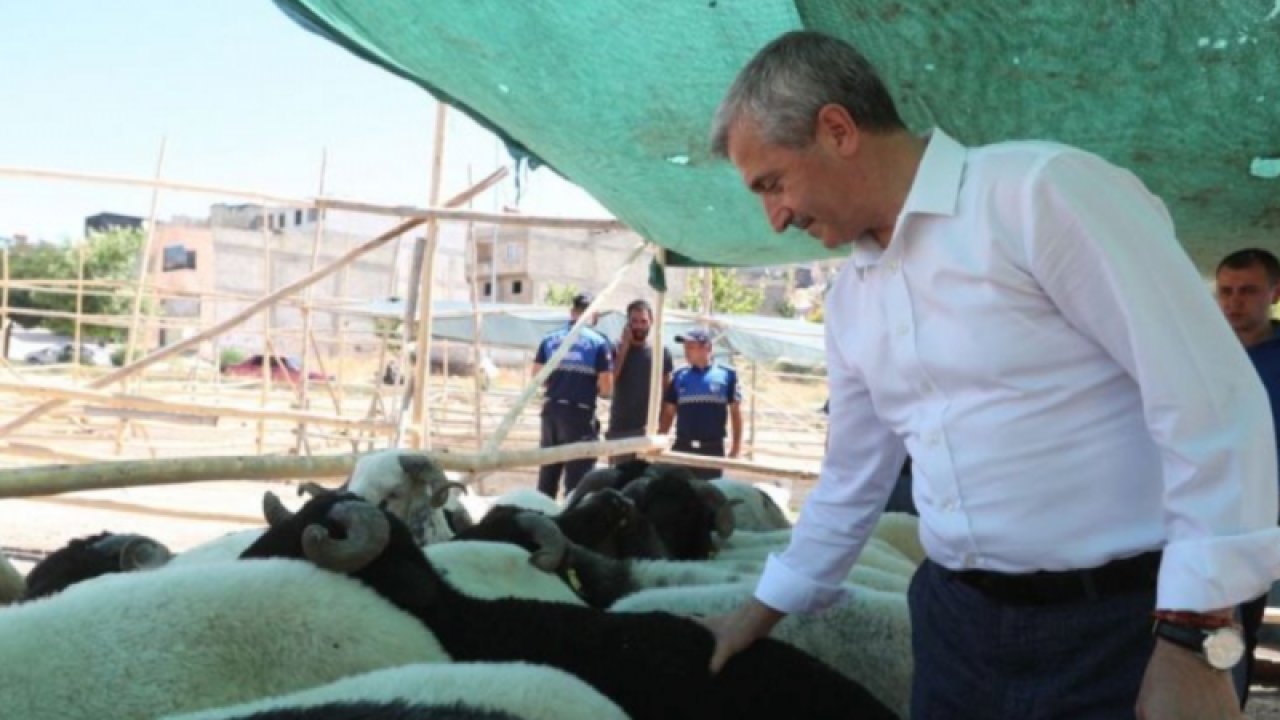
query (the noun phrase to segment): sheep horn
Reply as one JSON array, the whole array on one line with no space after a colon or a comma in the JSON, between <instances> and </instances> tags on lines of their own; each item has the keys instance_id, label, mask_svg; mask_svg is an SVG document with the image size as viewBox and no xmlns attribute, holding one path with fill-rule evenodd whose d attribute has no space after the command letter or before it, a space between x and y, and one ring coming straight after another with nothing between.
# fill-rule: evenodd
<instances>
[{"instance_id":1,"label":"sheep horn","mask_svg":"<svg viewBox=\"0 0 1280 720\"><path fill-rule=\"evenodd\" d=\"M557 572L563 564L568 548L567 540L558 526L548 517L536 512L520 512L514 520L519 527L529 533L533 541L539 549L530 554L530 563L546 572Z\"/></svg>"},{"instance_id":2,"label":"sheep horn","mask_svg":"<svg viewBox=\"0 0 1280 720\"><path fill-rule=\"evenodd\" d=\"M565 509L573 509L588 495L599 490L616 487L621 478L621 472L615 468L598 468L590 471L583 476L568 498Z\"/></svg>"},{"instance_id":3,"label":"sheep horn","mask_svg":"<svg viewBox=\"0 0 1280 720\"><path fill-rule=\"evenodd\" d=\"M434 490L431 497L431 504L433 508L440 508L447 502L449 491L455 488L459 489L462 494L466 494L469 492L467 486L463 483L455 481L447 481Z\"/></svg>"},{"instance_id":4,"label":"sheep horn","mask_svg":"<svg viewBox=\"0 0 1280 720\"><path fill-rule=\"evenodd\" d=\"M126 571L137 570L149 570L163 566L169 562L173 556L170 550L164 545L152 539L143 537L134 537L121 548L119 555L121 568Z\"/></svg>"},{"instance_id":5,"label":"sheep horn","mask_svg":"<svg viewBox=\"0 0 1280 720\"><path fill-rule=\"evenodd\" d=\"M703 481L698 481L694 486L705 507L714 512L714 523L717 534L723 539L727 539L734 533L735 525L732 509L734 505L741 504L740 500L729 501L722 491L713 484Z\"/></svg>"},{"instance_id":6,"label":"sheep horn","mask_svg":"<svg viewBox=\"0 0 1280 720\"><path fill-rule=\"evenodd\" d=\"M301 484L297 487L297 492L298 496L302 496L306 495L313 498L325 496L333 491L317 483L308 481Z\"/></svg>"},{"instance_id":7,"label":"sheep horn","mask_svg":"<svg viewBox=\"0 0 1280 720\"><path fill-rule=\"evenodd\" d=\"M287 509L276 495L270 491L265 491L262 502L264 516L269 526L274 527L289 520L293 517L293 513Z\"/></svg>"},{"instance_id":8,"label":"sheep horn","mask_svg":"<svg viewBox=\"0 0 1280 720\"><path fill-rule=\"evenodd\" d=\"M390 524L383 512L372 505L361 501L349 501L336 504L329 510L328 517L346 531L346 539L334 539L327 528L319 524L311 524L306 527L301 538L304 555L316 565L335 572L348 573L363 569L384 551L390 540Z\"/></svg>"}]
</instances>

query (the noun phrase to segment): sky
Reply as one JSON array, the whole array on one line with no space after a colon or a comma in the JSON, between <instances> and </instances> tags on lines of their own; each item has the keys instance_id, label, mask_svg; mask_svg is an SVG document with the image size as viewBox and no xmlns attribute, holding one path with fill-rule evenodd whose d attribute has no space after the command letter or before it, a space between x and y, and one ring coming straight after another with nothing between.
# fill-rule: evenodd
<instances>
[{"instance_id":1,"label":"sky","mask_svg":"<svg viewBox=\"0 0 1280 720\"><path fill-rule=\"evenodd\" d=\"M163 142L163 179L306 198L316 195L325 158L325 194L377 203L427 205L436 102L424 91L295 26L270 0L8 0L0 5L0 168L38 169L153 178ZM15 177L0 171L0 237L21 234L50 241L79 237L85 216L104 211L147 216L152 198L151 190ZM511 160L492 136L452 110L447 124L443 197L463 189L469 173L478 179ZM526 213L596 217L609 216L588 194L544 169L530 174L518 199L512 182L478 206L517 205ZM156 211L160 220L175 215L205 216L212 202L242 202L233 198L161 190Z\"/></svg>"}]
</instances>

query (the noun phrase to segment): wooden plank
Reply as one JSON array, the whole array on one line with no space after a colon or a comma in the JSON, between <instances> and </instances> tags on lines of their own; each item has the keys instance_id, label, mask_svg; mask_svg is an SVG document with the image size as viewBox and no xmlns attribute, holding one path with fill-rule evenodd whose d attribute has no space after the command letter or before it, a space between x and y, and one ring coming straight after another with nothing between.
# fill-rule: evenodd
<instances>
[{"instance_id":1,"label":"wooden plank","mask_svg":"<svg viewBox=\"0 0 1280 720\"><path fill-rule=\"evenodd\" d=\"M208 417L168 412L151 411L95 406L90 405L84 407L84 414L91 417L104 417L155 421L173 424L204 426L218 426L219 418L215 416Z\"/></svg>"}]
</instances>

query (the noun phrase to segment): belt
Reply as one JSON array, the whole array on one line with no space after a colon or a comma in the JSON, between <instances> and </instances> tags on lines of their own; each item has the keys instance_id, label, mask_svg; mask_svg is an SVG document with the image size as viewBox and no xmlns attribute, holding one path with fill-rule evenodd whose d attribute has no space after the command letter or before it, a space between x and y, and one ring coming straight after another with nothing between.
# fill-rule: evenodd
<instances>
[{"instance_id":1,"label":"belt","mask_svg":"<svg viewBox=\"0 0 1280 720\"><path fill-rule=\"evenodd\" d=\"M674 444L681 445L686 445L691 448L698 449L706 447L716 447L723 446L723 439L713 440L701 440L677 438Z\"/></svg>"},{"instance_id":2,"label":"belt","mask_svg":"<svg viewBox=\"0 0 1280 720\"><path fill-rule=\"evenodd\" d=\"M594 406L562 399L553 399L550 401L556 404L568 406L586 410L595 410Z\"/></svg>"},{"instance_id":3,"label":"belt","mask_svg":"<svg viewBox=\"0 0 1280 720\"><path fill-rule=\"evenodd\" d=\"M1162 555L1161 551L1151 551L1135 556L1115 560L1096 568L1067 571L1041 571L1023 574L1010 574L979 570L954 571L943 568L944 575L974 587L992 599L1011 605L1056 605L1095 600L1155 589Z\"/></svg>"}]
</instances>

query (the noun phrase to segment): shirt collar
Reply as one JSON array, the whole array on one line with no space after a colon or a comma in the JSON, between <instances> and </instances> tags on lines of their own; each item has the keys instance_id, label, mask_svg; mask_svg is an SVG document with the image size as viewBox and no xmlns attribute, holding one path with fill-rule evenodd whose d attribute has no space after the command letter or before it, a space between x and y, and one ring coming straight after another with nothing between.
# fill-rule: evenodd
<instances>
[{"instance_id":1,"label":"shirt collar","mask_svg":"<svg viewBox=\"0 0 1280 720\"><path fill-rule=\"evenodd\" d=\"M910 214L925 214L952 216L956 214L960 187L966 162L967 148L936 127L928 135L928 143L898 220L899 226ZM855 267L862 268L876 264L884 252L870 235L857 240L851 257Z\"/></svg>"}]
</instances>

